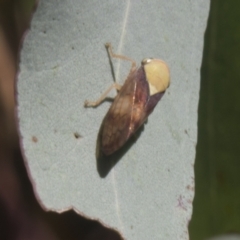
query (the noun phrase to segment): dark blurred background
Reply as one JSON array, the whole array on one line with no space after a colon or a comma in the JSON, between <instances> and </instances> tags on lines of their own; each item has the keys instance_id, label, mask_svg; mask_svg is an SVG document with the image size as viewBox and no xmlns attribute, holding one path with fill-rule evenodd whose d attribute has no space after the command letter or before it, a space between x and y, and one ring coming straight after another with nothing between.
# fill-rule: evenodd
<instances>
[{"instance_id":1,"label":"dark blurred background","mask_svg":"<svg viewBox=\"0 0 240 240\"><path fill-rule=\"evenodd\" d=\"M234 0L210 0L210 10L208 22L204 38L204 47L201 71L200 94L198 114L198 137L196 149L195 170L195 198L193 204L193 214L189 226L190 240L201 240L211 236L225 234L240 234L240 91L240 1Z\"/></svg>"},{"instance_id":2,"label":"dark blurred background","mask_svg":"<svg viewBox=\"0 0 240 240\"><path fill-rule=\"evenodd\" d=\"M204 40L203 62L201 72L198 129L198 142L196 147L195 180L196 185L192 219L189 225L190 240L201 240L211 236L226 233L240 233L240 227L240 84L240 0L213 0L205 4L211 4L210 12ZM31 17L35 10L36 2L29 0L0 0L0 240L23 239L85 239L89 240L98 239L114 240L122 238L114 231L105 228L98 222L88 220L78 215L73 211L69 211L62 214L51 212L45 212L36 201L31 184L26 171L19 147L19 141L17 133L14 112L15 105L14 92L14 86L19 62L18 55L21 48L21 42L25 31L29 28Z\"/></svg>"},{"instance_id":3,"label":"dark blurred background","mask_svg":"<svg viewBox=\"0 0 240 240\"><path fill-rule=\"evenodd\" d=\"M19 141L16 128L15 115L15 105L14 92L15 82L19 61L18 57L24 33L29 28L31 17L35 10L36 6L35 1L29 0L0 0L0 240L29 240L42 239L46 240L65 239L78 239L95 240L100 239L113 240L117 240L121 239L117 232L106 228L96 221L88 220L78 215L73 211L68 211L62 214L58 214L53 212L45 212L37 202L33 192L32 186L26 171L19 147Z\"/></svg>"}]
</instances>

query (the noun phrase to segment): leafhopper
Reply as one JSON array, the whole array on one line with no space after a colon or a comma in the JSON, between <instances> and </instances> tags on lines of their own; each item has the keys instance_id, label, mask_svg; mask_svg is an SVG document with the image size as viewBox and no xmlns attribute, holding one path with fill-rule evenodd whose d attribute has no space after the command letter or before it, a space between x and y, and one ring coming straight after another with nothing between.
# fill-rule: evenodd
<instances>
[{"instance_id":1,"label":"leafhopper","mask_svg":"<svg viewBox=\"0 0 240 240\"><path fill-rule=\"evenodd\" d=\"M123 55L114 54L110 43L106 43L106 47L110 57L130 61L132 65L123 87L116 83L109 87L105 93L95 102L85 101L84 106L87 107L94 107L99 105L107 96L110 91L115 88L119 91L106 115L102 124L100 144L100 151L107 156L112 154L121 148L146 120L164 94L170 83L170 76L169 69L165 62L159 59L149 58L143 59L140 67L137 67L135 61Z\"/></svg>"}]
</instances>

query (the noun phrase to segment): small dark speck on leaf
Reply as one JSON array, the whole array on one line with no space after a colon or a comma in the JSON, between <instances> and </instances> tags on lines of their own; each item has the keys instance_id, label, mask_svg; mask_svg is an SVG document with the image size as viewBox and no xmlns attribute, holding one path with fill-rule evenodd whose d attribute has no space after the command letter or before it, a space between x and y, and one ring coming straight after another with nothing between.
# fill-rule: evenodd
<instances>
[{"instance_id":1,"label":"small dark speck on leaf","mask_svg":"<svg viewBox=\"0 0 240 240\"><path fill-rule=\"evenodd\" d=\"M81 135L79 133L75 132L74 135L75 138L77 139L81 138Z\"/></svg>"},{"instance_id":2,"label":"small dark speck on leaf","mask_svg":"<svg viewBox=\"0 0 240 240\"><path fill-rule=\"evenodd\" d=\"M38 138L36 136L32 136L32 140L35 144L36 143L38 142Z\"/></svg>"},{"instance_id":3,"label":"small dark speck on leaf","mask_svg":"<svg viewBox=\"0 0 240 240\"><path fill-rule=\"evenodd\" d=\"M187 210L187 208L185 204L185 202L186 202L184 197L181 195L180 195L178 199L178 203L177 207L179 207L183 209L183 210Z\"/></svg>"},{"instance_id":4,"label":"small dark speck on leaf","mask_svg":"<svg viewBox=\"0 0 240 240\"><path fill-rule=\"evenodd\" d=\"M194 191L194 186L188 185L187 184L187 188L186 186L187 190Z\"/></svg>"}]
</instances>

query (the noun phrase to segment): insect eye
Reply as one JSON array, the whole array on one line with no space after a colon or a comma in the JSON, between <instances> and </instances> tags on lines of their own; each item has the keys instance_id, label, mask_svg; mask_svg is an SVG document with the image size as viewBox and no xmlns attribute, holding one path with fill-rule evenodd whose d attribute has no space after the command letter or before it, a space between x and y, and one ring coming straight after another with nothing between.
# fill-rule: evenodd
<instances>
[{"instance_id":1,"label":"insect eye","mask_svg":"<svg viewBox=\"0 0 240 240\"><path fill-rule=\"evenodd\" d=\"M141 63L142 65L143 66L151 62L153 58L146 58L144 59L143 59Z\"/></svg>"}]
</instances>

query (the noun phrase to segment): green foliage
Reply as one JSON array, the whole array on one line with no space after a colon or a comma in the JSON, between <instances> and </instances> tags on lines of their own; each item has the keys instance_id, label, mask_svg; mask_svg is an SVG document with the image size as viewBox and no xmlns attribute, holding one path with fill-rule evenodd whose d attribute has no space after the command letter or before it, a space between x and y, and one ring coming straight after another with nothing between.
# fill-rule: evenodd
<instances>
[{"instance_id":1,"label":"green foliage","mask_svg":"<svg viewBox=\"0 0 240 240\"><path fill-rule=\"evenodd\" d=\"M189 226L190 236L190 240L201 240L207 237L223 233L234 232L240 232L240 176L239 172L240 168L240 79L240 1L223 1L212 1L208 25L205 36L205 42L202 67L199 109L198 130L198 139L196 161L195 166L196 188L196 193L194 203L193 217Z\"/></svg>"}]
</instances>

